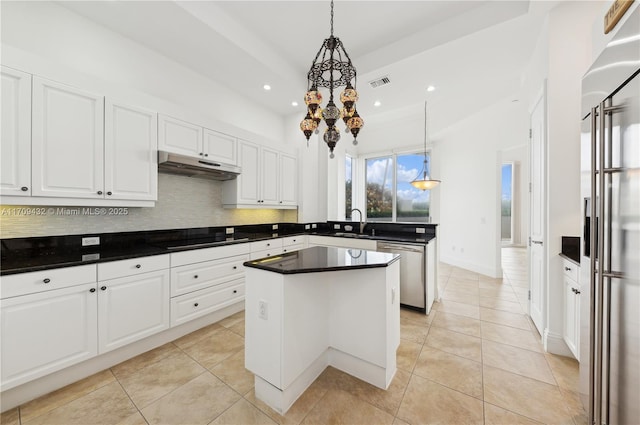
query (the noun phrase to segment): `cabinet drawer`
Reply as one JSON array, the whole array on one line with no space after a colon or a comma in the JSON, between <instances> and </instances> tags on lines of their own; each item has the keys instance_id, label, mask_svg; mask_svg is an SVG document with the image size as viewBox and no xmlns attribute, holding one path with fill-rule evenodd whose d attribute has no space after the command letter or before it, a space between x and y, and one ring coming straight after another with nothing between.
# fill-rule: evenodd
<instances>
[{"instance_id":1,"label":"cabinet drawer","mask_svg":"<svg viewBox=\"0 0 640 425\"><path fill-rule=\"evenodd\" d=\"M276 248L272 249L269 249L260 251L252 252L250 256L250 260L254 260L264 258L271 257L277 255L279 255L283 253L283 249L281 248Z\"/></svg>"},{"instance_id":2,"label":"cabinet drawer","mask_svg":"<svg viewBox=\"0 0 640 425\"><path fill-rule=\"evenodd\" d=\"M171 300L171 327L176 326L230 305L235 303L244 299L245 289L244 277L225 284L204 289L176 297Z\"/></svg>"},{"instance_id":3,"label":"cabinet drawer","mask_svg":"<svg viewBox=\"0 0 640 425\"><path fill-rule=\"evenodd\" d=\"M304 249L304 244L300 243L298 244L290 245L283 247L282 252L285 253L297 251L303 249Z\"/></svg>"},{"instance_id":4,"label":"cabinet drawer","mask_svg":"<svg viewBox=\"0 0 640 425\"><path fill-rule=\"evenodd\" d=\"M175 253L171 253L171 266L174 267L207 261L220 259L250 253L250 243L237 243L235 244L220 247L216 247L197 249Z\"/></svg>"},{"instance_id":5,"label":"cabinet drawer","mask_svg":"<svg viewBox=\"0 0 640 425\"><path fill-rule=\"evenodd\" d=\"M570 279L577 283L578 282L579 270L579 266L565 259L564 259L562 264L563 270L564 275Z\"/></svg>"},{"instance_id":6,"label":"cabinet drawer","mask_svg":"<svg viewBox=\"0 0 640 425\"><path fill-rule=\"evenodd\" d=\"M238 256L189 265L174 267L171 270L171 296L177 296L205 288L214 285L218 285L234 279L244 278L244 270L243 263L248 260L247 254Z\"/></svg>"},{"instance_id":7,"label":"cabinet drawer","mask_svg":"<svg viewBox=\"0 0 640 425\"><path fill-rule=\"evenodd\" d=\"M300 244L304 245L305 239L305 235L296 235L298 236L294 236L286 237L282 238L282 247L286 247L294 245L300 245Z\"/></svg>"},{"instance_id":8,"label":"cabinet drawer","mask_svg":"<svg viewBox=\"0 0 640 425\"><path fill-rule=\"evenodd\" d=\"M100 281L139 274L169 268L170 263L168 253L167 255L163 255L144 257L110 262L108 263L98 264L98 280Z\"/></svg>"},{"instance_id":9,"label":"cabinet drawer","mask_svg":"<svg viewBox=\"0 0 640 425\"><path fill-rule=\"evenodd\" d=\"M283 242L281 238L275 239L270 239L251 243L251 251L252 253L265 250L272 250L277 248L281 248L283 246Z\"/></svg>"},{"instance_id":10,"label":"cabinet drawer","mask_svg":"<svg viewBox=\"0 0 640 425\"><path fill-rule=\"evenodd\" d=\"M43 271L31 272L5 276L1 277L0 290L1 298L3 299L18 296L74 286L87 283L96 283L96 264L80 266L54 269Z\"/></svg>"}]
</instances>

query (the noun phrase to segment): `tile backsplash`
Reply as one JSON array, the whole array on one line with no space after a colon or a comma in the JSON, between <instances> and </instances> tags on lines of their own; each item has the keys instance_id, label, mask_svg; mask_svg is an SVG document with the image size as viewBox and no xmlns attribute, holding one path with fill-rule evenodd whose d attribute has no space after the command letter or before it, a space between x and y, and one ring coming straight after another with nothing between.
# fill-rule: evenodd
<instances>
[{"instance_id":1,"label":"tile backsplash","mask_svg":"<svg viewBox=\"0 0 640 425\"><path fill-rule=\"evenodd\" d=\"M286 222L297 222L297 210L251 209L222 209L222 182L164 174L158 175L158 200L154 208L114 208L113 214L99 215L83 213L83 207L44 207L49 211L42 215L28 215L20 209L32 209L37 207L0 206L0 238L6 238L63 235L69 234L102 233L184 228Z\"/></svg>"}]
</instances>

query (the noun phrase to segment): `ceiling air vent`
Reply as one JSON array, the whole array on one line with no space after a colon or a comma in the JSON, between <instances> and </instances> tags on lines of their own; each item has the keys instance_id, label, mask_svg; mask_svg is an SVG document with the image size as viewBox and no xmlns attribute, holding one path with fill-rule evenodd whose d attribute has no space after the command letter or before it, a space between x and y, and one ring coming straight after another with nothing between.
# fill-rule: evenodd
<instances>
[{"instance_id":1,"label":"ceiling air vent","mask_svg":"<svg viewBox=\"0 0 640 425\"><path fill-rule=\"evenodd\" d=\"M371 81L369 81L369 83L372 88L376 88L385 85L389 84L391 82L389 76L387 75Z\"/></svg>"}]
</instances>

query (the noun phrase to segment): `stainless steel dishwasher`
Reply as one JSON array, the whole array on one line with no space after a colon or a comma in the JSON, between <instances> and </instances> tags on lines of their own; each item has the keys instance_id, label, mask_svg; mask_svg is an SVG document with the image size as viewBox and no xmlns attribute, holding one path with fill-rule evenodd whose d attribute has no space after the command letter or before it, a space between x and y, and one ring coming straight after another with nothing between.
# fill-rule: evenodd
<instances>
[{"instance_id":1,"label":"stainless steel dishwasher","mask_svg":"<svg viewBox=\"0 0 640 425\"><path fill-rule=\"evenodd\" d=\"M400 264L400 301L401 305L422 311L426 311L426 302L425 261L425 247L420 245L394 243L377 241L377 251L395 253L401 255Z\"/></svg>"}]
</instances>

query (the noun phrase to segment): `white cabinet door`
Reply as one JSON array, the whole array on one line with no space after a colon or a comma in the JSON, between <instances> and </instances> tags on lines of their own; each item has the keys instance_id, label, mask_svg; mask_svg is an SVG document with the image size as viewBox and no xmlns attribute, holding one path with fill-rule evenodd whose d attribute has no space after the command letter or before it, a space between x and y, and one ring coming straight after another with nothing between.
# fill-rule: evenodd
<instances>
[{"instance_id":1,"label":"white cabinet door","mask_svg":"<svg viewBox=\"0 0 640 425\"><path fill-rule=\"evenodd\" d=\"M204 128L204 144L203 148L205 159L217 161L229 164L237 165L237 138L211 130Z\"/></svg>"},{"instance_id":2,"label":"white cabinet door","mask_svg":"<svg viewBox=\"0 0 640 425\"><path fill-rule=\"evenodd\" d=\"M158 332L169 328L170 311L169 296L170 287L169 270L161 270L153 272L111 280L98 282L98 317L99 353L103 353L128 344Z\"/></svg>"},{"instance_id":3,"label":"white cabinet door","mask_svg":"<svg viewBox=\"0 0 640 425\"><path fill-rule=\"evenodd\" d=\"M97 308L95 282L86 284L28 295L5 299L0 302L1 318L0 322L2 338L1 353L2 389L5 390L95 356L97 352Z\"/></svg>"},{"instance_id":4,"label":"white cabinet door","mask_svg":"<svg viewBox=\"0 0 640 425\"><path fill-rule=\"evenodd\" d=\"M279 169L280 173L280 179L279 204L284 205L289 205L293 206L297 205L297 159L292 156L284 154L280 154L280 165Z\"/></svg>"},{"instance_id":5,"label":"white cabinet door","mask_svg":"<svg viewBox=\"0 0 640 425\"><path fill-rule=\"evenodd\" d=\"M578 344L577 343L577 335L578 323L576 323L577 313L579 309L577 305L578 295L575 293L577 285L575 282L565 276L564 281L564 339L572 353L576 356Z\"/></svg>"},{"instance_id":6,"label":"white cabinet door","mask_svg":"<svg viewBox=\"0 0 640 425\"><path fill-rule=\"evenodd\" d=\"M267 205L275 205L279 204L279 155L278 151L273 150L266 148L262 148L261 151L261 198L261 203Z\"/></svg>"},{"instance_id":7,"label":"white cabinet door","mask_svg":"<svg viewBox=\"0 0 640 425\"><path fill-rule=\"evenodd\" d=\"M238 188L237 199L238 204L257 204L262 200L260 192L260 183L259 179L260 175L260 150L259 146L243 141L239 143L238 149L240 164L242 168L242 173L238 176L237 181Z\"/></svg>"},{"instance_id":8,"label":"white cabinet door","mask_svg":"<svg viewBox=\"0 0 640 425\"><path fill-rule=\"evenodd\" d=\"M157 114L153 112L134 107L111 102L108 98L105 102L105 199L150 200L157 200Z\"/></svg>"},{"instance_id":9,"label":"white cabinet door","mask_svg":"<svg viewBox=\"0 0 640 425\"><path fill-rule=\"evenodd\" d=\"M25 196L31 196L31 75L9 68L1 67L1 117L0 174L0 195Z\"/></svg>"},{"instance_id":10,"label":"white cabinet door","mask_svg":"<svg viewBox=\"0 0 640 425\"><path fill-rule=\"evenodd\" d=\"M159 115L158 149L173 153L191 156L202 156L203 152L203 128L165 115Z\"/></svg>"},{"instance_id":11,"label":"white cabinet door","mask_svg":"<svg viewBox=\"0 0 640 425\"><path fill-rule=\"evenodd\" d=\"M32 196L39 196L81 198L103 198L104 186L103 120L104 98L100 96L68 86L33 76L32 131Z\"/></svg>"}]
</instances>

